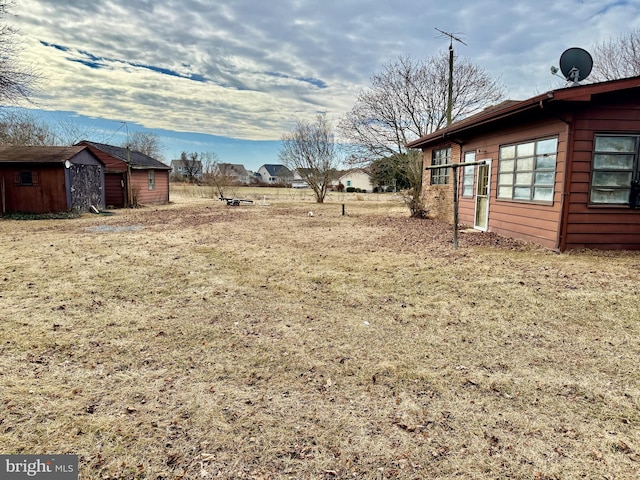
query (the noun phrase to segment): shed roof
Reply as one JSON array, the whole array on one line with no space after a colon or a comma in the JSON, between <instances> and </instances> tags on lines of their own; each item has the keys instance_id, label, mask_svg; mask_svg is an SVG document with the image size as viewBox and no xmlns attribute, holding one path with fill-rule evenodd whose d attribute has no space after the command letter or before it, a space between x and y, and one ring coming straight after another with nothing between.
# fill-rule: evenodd
<instances>
[{"instance_id":1,"label":"shed roof","mask_svg":"<svg viewBox=\"0 0 640 480\"><path fill-rule=\"evenodd\" d=\"M550 91L523 101L517 101L509 100L488 108L479 113L461 120L427 135L407 144L407 148L421 148L448 139L452 139L465 132L507 118L513 118L536 109L543 109L552 102L578 102L582 103L591 101L594 96L621 91L640 88L640 76L630 78L563 88Z\"/></svg>"},{"instance_id":2,"label":"shed roof","mask_svg":"<svg viewBox=\"0 0 640 480\"><path fill-rule=\"evenodd\" d=\"M152 157L137 151L129 150L127 148L94 142L86 141L82 141L77 145L84 145L95 148L108 155L130 164L131 168L136 169L147 169L172 170L169 166Z\"/></svg>"},{"instance_id":3,"label":"shed roof","mask_svg":"<svg viewBox=\"0 0 640 480\"><path fill-rule=\"evenodd\" d=\"M0 162L42 163L62 163L74 157L88 147L84 146L73 146L69 147L59 146L0 146Z\"/></svg>"}]
</instances>

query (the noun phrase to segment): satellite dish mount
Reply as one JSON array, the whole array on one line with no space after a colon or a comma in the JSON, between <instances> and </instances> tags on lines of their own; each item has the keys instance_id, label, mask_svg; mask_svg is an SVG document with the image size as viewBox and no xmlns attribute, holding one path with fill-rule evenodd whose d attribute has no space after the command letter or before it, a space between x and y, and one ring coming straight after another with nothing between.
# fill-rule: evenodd
<instances>
[{"instance_id":1,"label":"satellite dish mount","mask_svg":"<svg viewBox=\"0 0 640 480\"><path fill-rule=\"evenodd\" d=\"M578 86L579 82L587 78L591 72L593 65L593 60L590 54L586 50L575 47L567 49L563 52L560 58L560 69L566 81L572 82L572 86ZM552 67L552 73L556 73L558 70Z\"/></svg>"}]
</instances>

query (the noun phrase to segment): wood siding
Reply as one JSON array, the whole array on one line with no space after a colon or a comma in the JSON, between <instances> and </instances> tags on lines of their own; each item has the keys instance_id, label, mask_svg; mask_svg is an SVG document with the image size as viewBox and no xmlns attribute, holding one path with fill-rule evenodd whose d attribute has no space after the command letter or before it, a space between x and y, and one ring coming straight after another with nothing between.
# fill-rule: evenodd
<instances>
[{"instance_id":1,"label":"wood siding","mask_svg":"<svg viewBox=\"0 0 640 480\"><path fill-rule=\"evenodd\" d=\"M7 213L21 212L26 213L46 213L61 212L69 210L65 185L65 170L63 164L47 165L18 165L13 164L0 166L0 189L5 188L2 196L4 200L3 210ZM31 171L37 175L37 185L18 185L14 177L22 171Z\"/></svg>"},{"instance_id":2,"label":"wood siding","mask_svg":"<svg viewBox=\"0 0 640 480\"><path fill-rule=\"evenodd\" d=\"M534 242L553 249L558 248L558 232L561 219L564 175L564 161L566 157L567 137L567 125L555 117L554 119L537 120L516 126L505 126L498 130L467 139L460 147L453 145L452 152L452 162L463 162L465 152L476 151L475 161L486 159L491 160L488 225L487 230L505 236ZM554 136L558 138L558 145L553 202L548 203L511 201L497 198L497 193L500 146L545 138ZM424 177L425 193L423 197L427 208L433 217L452 222L453 202L452 186L430 185L430 173L426 172ZM458 170L459 210L459 221L461 225L473 226L475 218L475 189L477 185L477 167L475 167L474 197L462 197L463 169ZM431 163L431 149L424 151L425 166Z\"/></svg>"},{"instance_id":3,"label":"wood siding","mask_svg":"<svg viewBox=\"0 0 640 480\"><path fill-rule=\"evenodd\" d=\"M105 202L107 207L119 208L123 208L127 205L125 204L126 194L126 174L123 172L114 172L112 173L105 173Z\"/></svg>"},{"instance_id":4,"label":"wood siding","mask_svg":"<svg viewBox=\"0 0 640 480\"><path fill-rule=\"evenodd\" d=\"M608 249L640 249L640 210L633 210L626 206L589 206L589 192L595 135L601 133L615 133L640 135L640 99L636 97L613 95L606 102L594 103L576 112L573 127L573 159L570 175L570 191L564 225L564 233L561 249L593 248Z\"/></svg>"},{"instance_id":5,"label":"wood siding","mask_svg":"<svg viewBox=\"0 0 640 480\"><path fill-rule=\"evenodd\" d=\"M149 190L149 175L148 170L132 170L131 175L131 184L134 197L137 195L137 200L139 204L146 205L160 205L169 203L169 171L165 170L154 170L155 174L155 186L153 190Z\"/></svg>"}]
</instances>

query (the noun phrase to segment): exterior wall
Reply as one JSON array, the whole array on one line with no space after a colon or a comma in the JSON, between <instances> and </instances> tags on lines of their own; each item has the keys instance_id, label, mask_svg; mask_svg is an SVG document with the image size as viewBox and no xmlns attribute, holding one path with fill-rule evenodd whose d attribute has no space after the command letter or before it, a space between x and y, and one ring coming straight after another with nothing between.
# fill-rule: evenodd
<instances>
[{"instance_id":1,"label":"exterior wall","mask_svg":"<svg viewBox=\"0 0 640 480\"><path fill-rule=\"evenodd\" d=\"M576 113L573 125L574 146L572 167L570 173L570 193L567 199L567 207L564 221L566 232L562 239L562 249L590 248L613 249L640 249L640 210L633 210L626 206L589 206L589 192L595 135L601 133L619 133L640 135L640 99L632 96L626 96L603 106L593 105Z\"/></svg>"},{"instance_id":2,"label":"exterior wall","mask_svg":"<svg viewBox=\"0 0 640 480\"><path fill-rule=\"evenodd\" d=\"M105 207L123 208L127 206L126 201L126 194L127 190L126 183L126 173L122 172L113 172L109 173L105 173Z\"/></svg>"},{"instance_id":3,"label":"exterior wall","mask_svg":"<svg viewBox=\"0 0 640 480\"><path fill-rule=\"evenodd\" d=\"M491 169L489 183L489 213L487 230L506 236L534 242L553 249L558 248L563 196L567 139L567 127L565 123L555 117L529 122L515 127L507 125L466 140L462 145L452 144L452 163L461 163L464 159L464 152L476 151L476 161L486 159L491 161ZM551 136L558 136L558 145L553 202L546 203L522 202L497 198L497 192L499 161L499 149L501 145L530 141ZM425 187L423 197L430 216L449 222L453 222L453 190L451 179L449 185L430 185L432 171L425 171L423 179ZM462 196L463 169L458 169L459 224L473 226L475 222L475 190L473 198ZM424 154L425 167L431 164L431 149L425 149ZM444 143L433 148L440 148L450 145ZM474 190L477 185L477 178L474 178Z\"/></svg>"},{"instance_id":4,"label":"exterior wall","mask_svg":"<svg viewBox=\"0 0 640 480\"><path fill-rule=\"evenodd\" d=\"M44 165L25 164L21 165L13 164L0 165L0 191L4 185L4 212L45 213L62 212L68 210L67 196L65 188L65 170L63 164ZM16 184L15 175L22 171L30 171L37 176L37 185L24 186ZM0 198L0 205L3 199Z\"/></svg>"},{"instance_id":5,"label":"exterior wall","mask_svg":"<svg viewBox=\"0 0 640 480\"><path fill-rule=\"evenodd\" d=\"M67 188L67 198L71 209L75 209L87 212L92 205L100 209L105 207L104 174L104 167L102 163L86 149L85 149L72 158L70 168L66 169L66 174L71 188Z\"/></svg>"},{"instance_id":6,"label":"exterior wall","mask_svg":"<svg viewBox=\"0 0 640 480\"><path fill-rule=\"evenodd\" d=\"M424 170L423 175L423 201L427 209L428 217L442 220L448 222L453 222L453 178L449 169L449 183L442 185L431 185L431 179L433 170ZM435 148L436 149L451 147L451 162L454 163L460 162L460 155L461 150L458 144L445 143ZM425 166L431 166L433 148L424 151L423 161Z\"/></svg>"},{"instance_id":7,"label":"exterior wall","mask_svg":"<svg viewBox=\"0 0 640 480\"><path fill-rule=\"evenodd\" d=\"M138 203L143 205L152 204L159 205L169 203L169 171L165 170L154 170L155 174L155 188L152 190L149 189L149 170L145 169L135 169L131 171L131 186L134 197L137 195L137 199Z\"/></svg>"},{"instance_id":8,"label":"exterior wall","mask_svg":"<svg viewBox=\"0 0 640 480\"><path fill-rule=\"evenodd\" d=\"M345 189L351 187L371 192L373 188L370 175L364 172L358 170L354 170L342 176L339 181L344 185Z\"/></svg>"}]
</instances>

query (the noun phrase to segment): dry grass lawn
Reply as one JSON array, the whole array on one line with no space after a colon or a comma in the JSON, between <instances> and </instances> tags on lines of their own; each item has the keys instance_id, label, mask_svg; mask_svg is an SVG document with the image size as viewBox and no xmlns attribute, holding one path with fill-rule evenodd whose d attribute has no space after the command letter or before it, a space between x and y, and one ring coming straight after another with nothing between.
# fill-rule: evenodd
<instances>
[{"instance_id":1,"label":"dry grass lawn","mask_svg":"<svg viewBox=\"0 0 640 480\"><path fill-rule=\"evenodd\" d=\"M539 479L633 479L640 473L640 299L640 253L578 251L563 255L481 233L462 233L458 250L452 249L450 227L429 221L412 221L396 196L332 195L325 205L315 205L305 192L276 191L238 192L270 205L226 206L202 190L182 188L173 192L171 206L116 211L112 216L87 215L71 220L0 221L0 454L79 454L81 479L347 479L506 478Z\"/></svg>"}]
</instances>

